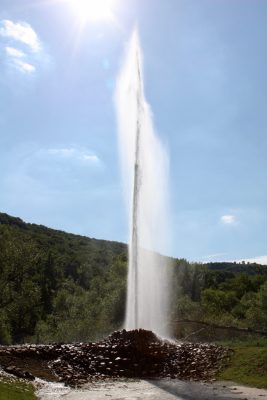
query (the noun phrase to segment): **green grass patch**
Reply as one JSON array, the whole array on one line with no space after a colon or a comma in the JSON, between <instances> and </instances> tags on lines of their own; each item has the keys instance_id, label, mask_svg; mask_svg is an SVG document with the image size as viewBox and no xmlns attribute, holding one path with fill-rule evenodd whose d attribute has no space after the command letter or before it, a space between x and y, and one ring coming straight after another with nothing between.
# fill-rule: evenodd
<instances>
[{"instance_id":1,"label":"green grass patch","mask_svg":"<svg viewBox=\"0 0 267 400\"><path fill-rule=\"evenodd\" d=\"M34 393L34 389L32 385L30 384L25 383L18 380L11 380L4 378L0 378L0 400L36 400L36 397Z\"/></svg>"},{"instance_id":2,"label":"green grass patch","mask_svg":"<svg viewBox=\"0 0 267 400\"><path fill-rule=\"evenodd\" d=\"M234 350L229 361L224 366L222 370L217 377L219 380L228 380L254 387L267 389L267 339L253 339L248 341L238 342L221 342L220 344Z\"/></svg>"}]
</instances>

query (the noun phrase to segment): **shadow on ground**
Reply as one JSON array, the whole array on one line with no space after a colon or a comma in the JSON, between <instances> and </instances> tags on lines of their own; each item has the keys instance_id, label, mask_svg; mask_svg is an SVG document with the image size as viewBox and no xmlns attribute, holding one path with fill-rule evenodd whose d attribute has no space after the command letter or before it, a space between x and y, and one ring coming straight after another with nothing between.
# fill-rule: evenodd
<instances>
[{"instance_id":1,"label":"shadow on ground","mask_svg":"<svg viewBox=\"0 0 267 400\"><path fill-rule=\"evenodd\" d=\"M239 392L233 394L227 386L216 384L189 382L177 380L152 380L148 382L166 392L172 395L176 398L180 400L227 400L246 399L246 395L242 396L243 393Z\"/></svg>"}]
</instances>

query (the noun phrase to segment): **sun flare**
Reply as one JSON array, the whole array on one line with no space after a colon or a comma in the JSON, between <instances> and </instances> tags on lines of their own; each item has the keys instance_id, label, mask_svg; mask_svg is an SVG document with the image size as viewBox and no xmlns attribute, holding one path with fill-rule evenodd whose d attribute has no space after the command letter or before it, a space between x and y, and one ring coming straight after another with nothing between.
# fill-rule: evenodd
<instances>
[{"instance_id":1,"label":"sun flare","mask_svg":"<svg viewBox=\"0 0 267 400\"><path fill-rule=\"evenodd\" d=\"M115 0L68 0L74 12L82 22L89 20L111 20L113 15L111 7Z\"/></svg>"}]
</instances>

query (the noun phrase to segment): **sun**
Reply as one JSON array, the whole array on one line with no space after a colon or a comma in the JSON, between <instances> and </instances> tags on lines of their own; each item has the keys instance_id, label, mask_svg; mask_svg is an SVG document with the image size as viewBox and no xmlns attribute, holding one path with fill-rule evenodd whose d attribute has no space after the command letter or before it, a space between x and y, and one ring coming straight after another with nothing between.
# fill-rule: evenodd
<instances>
[{"instance_id":1,"label":"sun","mask_svg":"<svg viewBox=\"0 0 267 400\"><path fill-rule=\"evenodd\" d=\"M77 15L81 22L85 22L88 20L111 20L113 16L112 9L112 4L116 0L68 0L69 3L75 14Z\"/></svg>"}]
</instances>

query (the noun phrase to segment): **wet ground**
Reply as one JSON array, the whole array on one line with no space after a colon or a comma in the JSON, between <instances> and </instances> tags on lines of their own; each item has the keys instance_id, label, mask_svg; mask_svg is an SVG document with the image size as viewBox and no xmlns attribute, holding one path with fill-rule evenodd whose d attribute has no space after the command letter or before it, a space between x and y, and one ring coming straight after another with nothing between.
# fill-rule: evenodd
<instances>
[{"instance_id":1,"label":"wet ground","mask_svg":"<svg viewBox=\"0 0 267 400\"><path fill-rule=\"evenodd\" d=\"M20 377L26 377L25 373L30 373L35 380L38 391L38 400L101 400L105 399L116 400L222 400L254 400L267 399L267 390L262 390L243 387L227 383L216 383L214 378L221 366L229 358L229 350L212 344L183 342L183 343L164 341L155 336L153 332L143 330L127 331L123 330L114 333L101 342L93 343L10 346L0 346L0 364L4 371Z\"/></svg>"},{"instance_id":2,"label":"wet ground","mask_svg":"<svg viewBox=\"0 0 267 400\"><path fill-rule=\"evenodd\" d=\"M77 390L67 388L59 384L45 385L39 392L39 400L54 400L58 399L67 400L104 400L108 399L113 400L175 400L242 400L254 400L267 399L267 390L257 389L240 386L230 383L221 382L212 384L204 383L188 382L177 380L119 380L121 381L99 382L94 384L86 385L81 389Z\"/></svg>"}]
</instances>

